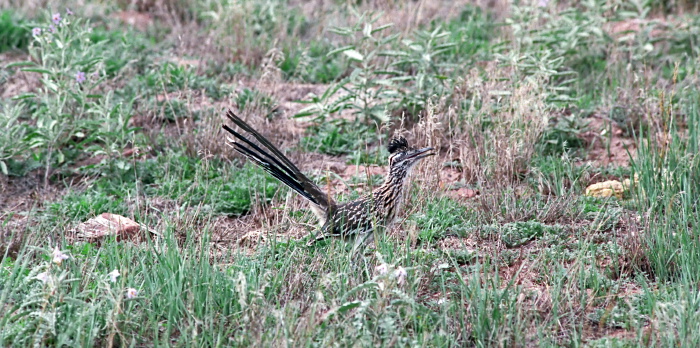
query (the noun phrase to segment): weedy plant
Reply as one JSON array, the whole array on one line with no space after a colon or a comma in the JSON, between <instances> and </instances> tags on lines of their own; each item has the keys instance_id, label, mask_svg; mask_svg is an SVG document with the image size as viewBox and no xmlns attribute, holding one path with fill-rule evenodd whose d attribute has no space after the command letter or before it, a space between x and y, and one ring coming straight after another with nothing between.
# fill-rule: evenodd
<instances>
[{"instance_id":1,"label":"weedy plant","mask_svg":"<svg viewBox=\"0 0 700 348\"><path fill-rule=\"evenodd\" d=\"M415 115L428 107L429 100L437 99L450 94L451 90L448 78L455 69L455 65L444 62L447 55L458 45L450 40L450 32L444 30L439 26L432 31L418 30L413 33L413 38L402 39L402 50L392 52L399 58L391 64L404 72L402 77L395 80L403 83L403 88L399 90L402 95L401 107L405 108L409 115Z\"/></svg>"},{"instance_id":2,"label":"weedy plant","mask_svg":"<svg viewBox=\"0 0 700 348\"><path fill-rule=\"evenodd\" d=\"M332 85L321 97L313 97L311 101L305 102L313 105L300 110L295 117L313 116L316 121L323 121L334 113L346 109L351 109L356 117L355 121L380 123L388 121L387 111L396 103L398 96L394 81L390 77L398 73L387 69L390 64L389 57L397 57L396 53L386 50L390 45L398 39L399 34L387 34L386 31L393 26L389 24L375 26L381 16L377 14L360 14L356 13L357 21L352 27L335 27L331 31L348 39L352 44L335 49L326 55L330 56L340 54L344 54L353 67L348 77ZM341 89L344 93L339 97L335 96Z\"/></svg>"},{"instance_id":3,"label":"weedy plant","mask_svg":"<svg viewBox=\"0 0 700 348\"><path fill-rule=\"evenodd\" d=\"M493 54L496 59L504 66L516 68L515 74L519 76L537 79L544 82L547 87L543 92L542 98L549 103L562 103L556 105L565 105L573 100L570 85L576 80L575 73L566 62L567 54L578 53L579 38L599 37L602 33L595 23L579 23L572 19L579 19L573 9L556 16L551 16L545 7L524 4L512 6L513 14L506 21L513 33L513 41L511 45L504 46L505 52ZM583 36L580 32L586 30L593 31Z\"/></svg>"},{"instance_id":4,"label":"weedy plant","mask_svg":"<svg viewBox=\"0 0 700 348\"><path fill-rule=\"evenodd\" d=\"M27 128L21 123L20 118L24 108L20 105L6 105L0 112L0 129L3 131L0 135L0 172L5 175L9 174L7 162L21 155L25 155L29 148L29 144L25 141L27 132Z\"/></svg>"},{"instance_id":5,"label":"weedy plant","mask_svg":"<svg viewBox=\"0 0 700 348\"><path fill-rule=\"evenodd\" d=\"M392 110L402 110L410 115L416 115L428 106L428 100L448 94L450 90L444 81L453 65L445 63L441 57L447 55L457 44L449 41L450 33L438 27L431 31L417 30L408 38L401 39L399 33L390 33L393 24L376 25L382 14L365 13L356 15L358 20L352 27L335 27L330 31L344 38L351 44L331 50L326 56L332 56L342 54L346 57L351 68L349 76L332 85L320 96L315 96L309 101L301 101L311 105L299 111L296 117L313 116L315 121L322 122L329 118L335 120L332 114L348 109L353 111L356 122L383 124L389 122Z\"/></svg>"},{"instance_id":6,"label":"weedy plant","mask_svg":"<svg viewBox=\"0 0 700 348\"><path fill-rule=\"evenodd\" d=\"M5 304L10 300L17 303L14 315L5 315L0 321L0 325L3 329L0 335L0 340L3 344L28 345L38 342L53 345L92 345L95 339L102 338L114 343L116 335L121 335L121 342L126 340L117 327L131 322L133 310L139 300L138 284L126 284L119 269L114 269L110 272L101 272L93 268L94 264L79 264L88 255L73 255L68 251L55 246L52 251L38 248L35 256L42 260L32 265L21 262L3 265L3 284L0 288L0 298ZM78 315L82 320L74 320L74 315ZM11 291L22 287L23 292ZM33 258L27 254L26 260ZM105 332L99 328L106 328Z\"/></svg>"},{"instance_id":7,"label":"weedy plant","mask_svg":"<svg viewBox=\"0 0 700 348\"><path fill-rule=\"evenodd\" d=\"M85 151L96 153L103 153L122 148L130 139L133 129L128 127L127 123L130 117L126 111L131 106L113 102L112 91L102 94L99 87L105 81L102 51L105 46L100 42L91 42L90 37L90 24L68 10L65 14L54 13L47 24L32 29L33 40L29 47L29 51L32 61L9 64L13 68L18 67L22 72L40 74L41 87L34 93L27 93L14 97L15 102L31 105L31 125L24 123L26 137L22 140L31 151L20 154L19 159L31 158L42 163L45 168L45 182L47 182L52 167L63 165L78 158Z\"/></svg>"}]
</instances>

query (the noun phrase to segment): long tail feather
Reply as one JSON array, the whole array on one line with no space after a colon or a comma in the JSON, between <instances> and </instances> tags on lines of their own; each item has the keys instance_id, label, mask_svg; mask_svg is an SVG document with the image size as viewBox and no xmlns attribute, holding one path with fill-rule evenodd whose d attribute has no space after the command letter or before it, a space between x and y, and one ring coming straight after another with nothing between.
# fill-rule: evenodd
<instances>
[{"instance_id":1,"label":"long tail feather","mask_svg":"<svg viewBox=\"0 0 700 348\"><path fill-rule=\"evenodd\" d=\"M226 125L222 125L223 129L233 135L236 139L228 139L234 149L249 159L268 173L273 176L302 196L327 212L334 203L320 188L307 177L285 156L272 144L260 134L229 110L226 116L245 132L251 135L259 142L261 146L259 146L241 134L235 131Z\"/></svg>"}]
</instances>

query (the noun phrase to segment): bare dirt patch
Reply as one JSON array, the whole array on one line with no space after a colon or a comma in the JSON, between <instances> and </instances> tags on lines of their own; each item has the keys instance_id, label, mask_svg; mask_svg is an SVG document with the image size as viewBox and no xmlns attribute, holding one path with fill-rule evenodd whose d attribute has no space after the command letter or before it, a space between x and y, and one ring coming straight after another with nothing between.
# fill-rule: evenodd
<instances>
[{"instance_id":1,"label":"bare dirt patch","mask_svg":"<svg viewBox=\"0 0 700 348\"><path fill-rule=\"evenodd\" d=\"M15 257L17 253L28 237L27 232L31 232L31 226L37 222L33 218L33 212L38 209L44 209L46 202L52 202L64 192L54 186L44 187L42 174L34 173L21 178L10 177L0 174L0 259L7 252L10 257Z\"/></svg>"},{"instance_id":2,"label":"bare dirt patch","mask_svg":"<svg viewBox=\"0 0 700 348\"><path fill-rule=\"evenodd\" d=\"M113 13L112 17L117 19L125 24L136 28L139 30L144 31L153 25L154 19L149 13L145 12L139 12L131 10L121 11Z\"/></svg>"},{"instance_id":3,"label":"bare dirt patch","mask_svg":"<svg viewBox=\"0 0 700 348\"><path fill-rule=\"evenodd\" d=\"M13 73L6 77L6 80L0 80L0 98L5 99L10 98L35 91L41 84L40 79L41 75L33 72L24 72L17 68L12 68L15 69ZM23 62L31 59L27 54L7 53L2 53L0 56L0 61L2 61L5 66L13 63Z\"/></svg>"},{"instance_id":4,"label":"bare dirt patch","mask_svg":"<svg viewBox=\"0 0 700 348\"><path fill-rule=\"evenodd\" d=\"M630 154L633 159L636 155L636 141L633 139L624 135L624 130L613 121L602 116L595 115L589 119L589 130L581 135L589 145L586 160L591 162L593 166L598 167L615 166L628 167L630 163Z\"/></svg>"}]
</instances>

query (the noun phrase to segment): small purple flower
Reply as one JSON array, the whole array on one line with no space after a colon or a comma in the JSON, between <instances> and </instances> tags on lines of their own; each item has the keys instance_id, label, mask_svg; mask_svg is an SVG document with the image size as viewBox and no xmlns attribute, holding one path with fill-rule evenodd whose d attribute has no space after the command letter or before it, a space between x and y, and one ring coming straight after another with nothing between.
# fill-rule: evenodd
<instances>
[{"instance_id":1,"label":"small purple flower","mask_svg":"<svg viewBox=\"0 0 700 348\"><path fill-rule=\"evenodd\" d=\"M52 24L50 25L49 26L49 31L52 33L56 33L56 27Z\"/></svg>"},{"instance_id":2,"label":"small purple flower","mask_svg":"<svg viewBox=\"0 0 700 348\"><path fill-rule=\"evenodd\" d=\"M37 27L32 29L32 35L35 37L39 36L41 34L42 30L42 29Z\"/></svg>"},{"instance_id":3,"label":"small purple flower","mask_svg":"<svg viewBox=\"0 0 700 348\"><path fill-rule=\"evenodd\" d=\"M85 81L86 80L86 76L84 72L80 71L76 73L76 77L75 78L76 82L81 83Z\"/></svg>"},{"instance_id":4,"label":"small purple flower","mask_svg":"<svg viewBox=\"0 0 700 348\"><path fill-rule=\"evenodd\" d=\"M68 8L66 8L66 15L67 15L69 16L75 14Z\"/></svg>"},{"instance_id":5,"label":"small purple flower","mask_svg":"<svg viewBox=\"0 0 700 348\"><path fill-rule=\"evenodd\" d=\"M61 17L60 13L56 13L52 15L52 20L54 24L59 24L62 18Z\"/></svg>"},{"instance_id":6,"label":"small purple flower","mask_svg":"<svg viewBox=\"0 0 700 348\"><path fill-rule=\"evenodd\" d=\"M138 292L136 289L132 288L127 288L126 291L126 295L127 299L132 299L138 296Z\"/></svg>"}]
</instances>

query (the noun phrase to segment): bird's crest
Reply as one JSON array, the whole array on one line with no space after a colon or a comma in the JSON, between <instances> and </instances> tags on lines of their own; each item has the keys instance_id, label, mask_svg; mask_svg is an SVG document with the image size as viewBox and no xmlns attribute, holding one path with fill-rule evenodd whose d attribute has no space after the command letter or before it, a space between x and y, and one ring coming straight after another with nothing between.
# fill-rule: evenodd
<instances>
[{"instance_id":1,"label":"bird's crest","mask_svg":"<svg viewBox=\"0 0 700 348\"><path fill-rule=\"evenodd\" d=\"M388 145L388 150L391 154L402 151L408 150L408 144L407 140L403 137L400 136L392 138Z\"/></svg>"}]
</instances>

